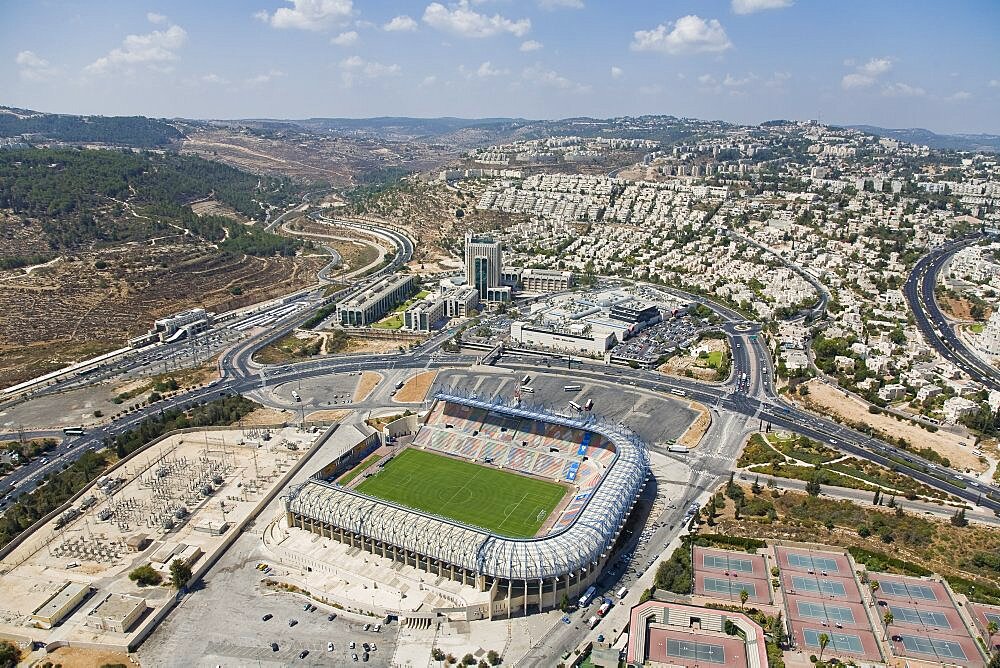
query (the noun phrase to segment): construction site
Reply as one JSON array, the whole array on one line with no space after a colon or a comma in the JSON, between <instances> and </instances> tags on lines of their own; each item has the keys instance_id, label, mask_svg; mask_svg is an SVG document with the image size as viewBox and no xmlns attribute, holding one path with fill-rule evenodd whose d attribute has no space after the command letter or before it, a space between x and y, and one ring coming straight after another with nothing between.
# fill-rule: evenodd
<instances>
[{"instance_id":1,"label":"construction site","mask_svg":"<svg viewBox=\"0 0 1000 668\"><path fill-rule=\"evenodd\" d=\"M46 645L127 648L154 626L175 600L176 590L171 584L171 564L179 560L195 573L212 562L262 506L276 487L283 483L319 435L291 427L271 429L256 427L246 429L200 430L170 436L123 461L77 496L72 506L53 517L0 560L0 588L5 592L0 607L0 635ZM146 576L139 581L160 580L159 584L140 585L131 574L139 567Z\"/></svg>"}]
</instances>

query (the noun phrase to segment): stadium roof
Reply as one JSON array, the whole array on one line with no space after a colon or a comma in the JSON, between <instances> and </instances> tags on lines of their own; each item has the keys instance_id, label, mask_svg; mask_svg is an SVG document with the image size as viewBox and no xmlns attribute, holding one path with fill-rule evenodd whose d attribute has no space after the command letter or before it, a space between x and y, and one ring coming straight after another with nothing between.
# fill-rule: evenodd
<instances>
[{"instance_id":1,"label":"stadium roof","mask_svg":"<svg viewBox=\"0 0 1000 668\"><path fill-rule=\"evenodd\" d=\"M439 400L480 408L521 418L547 422L601 434L615 445L616 455L573 524L555 533L528 539L511 538L385 501L318 479L311 479L292 491L286 505L289 511L488 576L524 580L560 577L595 564L610 546L627 517L648 473L648 456L645 445L630 431L592 419L585 420L550 414L505 404L499 399L490 402L442 392L435 396Z\"/></svg>"}]
</instances>

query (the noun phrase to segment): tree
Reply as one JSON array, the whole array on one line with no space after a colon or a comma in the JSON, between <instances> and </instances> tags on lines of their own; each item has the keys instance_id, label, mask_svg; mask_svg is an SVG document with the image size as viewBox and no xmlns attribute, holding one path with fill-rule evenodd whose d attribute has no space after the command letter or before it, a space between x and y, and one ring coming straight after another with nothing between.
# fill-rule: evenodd
<instances>
[{"instance_id":1,"label":"tree","mask_svg":"<svg viewBox=\"0 0 1000 668\"><path fill-rule=\"evenodd\" d=\"M883 620L885 625L885 640L888 640L889 636L889 626L893 623L894 619L893 613L890 611L886 611L883 616Z\"/></svg>"},{"instance_id":2,"label":"tree","mask_svg":"<svg viewBox=\"0 0 1000 668\"><path fill-rule=\"evenodd\" d=\"M497 651L493 650L489 650L487 654L487 659L490 665L495 666L500 664L502 659L500 655Z\"/></svg>"},{"instance_id":3,"label":"tree","mask_svg":"<svg viewBox=\"0 0 1000 668\"><path fill-rule=\"evenodd\" d=\"M951 524L956 527L965 527L968 525L968 521L965 515L965 508L961 508L952 515L950 520Z\"/></svg>"},{"instance_id":4,"label":"tree","mask_svg":"<svg viewBox=\"0 0 1000 668\"><path fill-rule=\"evenodd\" d=\"M805 490L809 496L819 496L821 491L821 487L819 479L819 474L813 476L811 480L806 483Z\"/></svg>"},{"instance_id":5,"label":"tree","mask_svg":"<svg viewBox=\"0 0 1000 668\"><path fill-rule=\"evenodd\" d=\"M465 665L472 666L476 664L476 660L471 653L467 653L462 659L462 663Z\"/></svg>"},{"instance_id":6,"label":"tree","mask_svg":"<svg viewBox=\"0 0 1000 668\"><path fill-rule=\"evenodd\" d=\"M431 655L432 659L439 662L444 661L446 656L443 650L437 647L433 647L431 651Z\"/></svg>"},{"instance_id":7,"label":"tree","mask_svg":"<svg viewBox=\"0 0 1000 668\"><path fill-rule=\"evenodd\" d=\"M177 589L181 589L190 581L192 574L190 566L180 559L174 559L170 565L171 583Z\"/></svg>"},{"instance_id":8,"label":"tree","mask_svg":"<svg viewBox=\"0 0 1000 668\"><path fill-rule=\"evenodd\" d=\"M5 640L0 640L0 668L13 668L19 663L21 653L18 647L14 644Z\"/></svg>"},{"instance_id":9,"label":"tree","mask_svg":"<svg viewBox=\"0 0 1000 668\"><path fill-rule=\"evenodd\" d=\"M880 504L881 496L881 490L880 488L875 491L873 498L872 504L874 505L878 505Z\"/></svg>"},{"instance_id":10,"label":"tree","mask_svg":"<svg viewBox=\"0 0 1000 668\"><path fill-rule=\"evenodd\" d=\"M135 582L140 586L153 586L161 584L162 580L161 575L148 564L146 564L136 568L129 573L129 579Z\"/></svg>"},{"instance_id":11,"label":"tree","mask_svg":"<svg viewBox=\"0 0 1000 668\"><path fill-rule=\"evenodd\" d=\"M993 644L992 640L994 635L996 635L999 630L1000 632L1000 624L995 620L991 619L987 625L988 639L988 644L992 646Z\"/></svg>"},{"instance_id":12,"label":"tree","mask_svg":"<svg viewBox=\"0 0 1000 668\"><path fill-rule=\"evenodd\" d=\"M826 648L830 641L829 635L825 633L821 633L818 637L818 640L820 648L819 660L821 663L823 654Z\"/></svg>"},{"instance_id":13,"label":"tree","mask_svg":"<svg viewBox=\"0 0 1000 668\"><path fill-rule=\"evenodd\" d=\"M739 594L741 609L743 608L749 597L749 595L746 589L742 589Z\"/></svg>"},{"instance_id":14,"label":"tree","mask_svg":"<svg viewBox=\"0 0 1000 668\"><path fill-rule=\"evenodd\" d=\"M564 594L560 602L560 610L565 613L569 608L570 603L569 600L568 595Z\"/></svg>"},{"instance_id":15,"label":"tree","mask_svg":"<svg viewBox=\"0 0 1000 668\"><path fill-rule=\"evenodd\" d=\"M875 600L877 593L880 588L879 582L873 579L869 584L872 596L872 604L874 605Z\"/></svg>"}]
</instances>

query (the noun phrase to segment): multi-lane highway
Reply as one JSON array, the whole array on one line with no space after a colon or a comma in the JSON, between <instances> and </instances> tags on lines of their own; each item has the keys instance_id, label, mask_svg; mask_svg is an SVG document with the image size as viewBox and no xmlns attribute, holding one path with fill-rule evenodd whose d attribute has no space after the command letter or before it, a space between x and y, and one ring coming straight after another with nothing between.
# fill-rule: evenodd
<instances>
[{"instance_id":1,"label":"multi-lane highway","mask_svg":"<svg viewBox=\"0 0 1000 668\"><path fill-rule=\"evenodd\" d=\"M975 380L991 389L1000 390L1000 371L987 363L975 353L967 348L937 304L935 290L939 273L957 251L977 242L981 237L977 235L953 241L938 247L918 261L911 272L904 287L904 294L921 333L939 354Z\"/></svg>"}]
</instances>

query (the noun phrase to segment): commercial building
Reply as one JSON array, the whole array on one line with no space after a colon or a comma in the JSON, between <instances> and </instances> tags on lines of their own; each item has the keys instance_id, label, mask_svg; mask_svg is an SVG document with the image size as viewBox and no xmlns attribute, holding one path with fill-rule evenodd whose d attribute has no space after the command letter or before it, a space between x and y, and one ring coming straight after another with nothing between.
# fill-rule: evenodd
<instances>
[{"instance_id":1,"label":"commercial building","mask_svg":"<svg viewBox=\"0 0 1000 668\"><path fill-rule=\"evenodd\" d=\"M404 318L403 328L414 332L429 332L433 329L437 329L445 319L446 307L446 300L442 297L424 299L411 304L403 314Z\"/></svg>"},{"instance_id":2,"label":"commercial building","mask_svg":"<svg viewBox=\"0 0 1000 668\"><path fill-rule=\"evenodd\" d=\"M522 290L533 292L552 292L566 290L574 286L574 272L565 271L527 268L519 271L518 281Z\"/></svg>"},{"instance_id":3,"label":"commercial building","mask_svg":"<svg viewBox=\"0 0 1000 668\"><path fill-rule=\"evenodd\" d=\"M362 292L337 305L337 317L341 325L359 327L368 326L380 319L394 307L405 300L413 293L416 283L416 279L413 275L397 274L384 277Z\"/></svg>"},{"instance_id":4,"label":"commercial building","mask_svg":"<svg viewBox=\"0 0 1000 668\"><path fill-rule=\"evenodd\" d=\"M486 301L501 301L490 297L500 297L504 291L494 292L491 296L491 289L499 289L501 285L502 259L502 244L489 235L475 235L470 233L466 235L465 244L465 272L467 284L477 290L480 299ZM507 293L509 302L509 287Z\"/></svg>"},{"instance_id":5,"label":"commercial building","mask_svg":"<svg viewBox=\"0 0 1000 668\"><path fill-rule=\"evenodd\" d=\"M91 585L67 581L60 588L33 611L30 617L31 622L37 627L44 629L50 629L55 626L78 606L91 592Z\"/></svg>"},{"instance_id":6,"label":"commercial building","mask_svg":"<svg viewBox=\"0 0 1000 668\"><path fill-rule=\"evenodd\" d=\"M632 300L617 303L612 305L609 311L609 317L614 320L632 324L647 325L659 322L662 318L660 311L654 304Z\"/></svg>"},{"instance_id":7,"label":"commercial building","mask_svg":"<svg viewBox=\"0 0 1000 668\"><path fill-rule=\"evenodd\" d=\"M147 608L147 604L144 598L124 594L108 593L104 598L87 616L86 625L92 628L126 634L145 612Z\"/></svg>"},{"instance_id":8,"label":"commercial building","mask_svg":"<svg viewBox=\"0 0 1000 668\"><path fill-rule=\"evenodd\" d=\"M643 668L647 666L669 666L683 668L714 666L729 668L764 668L768 666L765 635L762 627L744 614L651 600L632 607L626 656L626 664L631 668ZM727 627L738 629L732 636L726 632Z\"/></svg>"},{"instance_id":9,"label":"commercial building","mask_svg":"<svg viewBox=\"0 0 1000 668\"><path fill-rule=\"evenodd\" d=\"M473 288L468 286L461 286L450 289L444 295L446 307L446 314L448 318L464 317L468 317L471 311L479 306L479 299L477 291Z\"/></svg>"},{"instance_id":10,"label":"commercial building","mask_svg":"<svg viewBox=\"0 0 1000 668\"><path fill-rule=\"evenodd\" d=\"M602 355L616 344L617 340L614 333L580 324L575 324L561 330L534 325L520 321L516 321L511 324L511 339L523 345L546 348L579 354L592 355Z\"/></svg>"}]
</instances>

